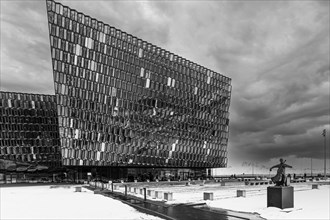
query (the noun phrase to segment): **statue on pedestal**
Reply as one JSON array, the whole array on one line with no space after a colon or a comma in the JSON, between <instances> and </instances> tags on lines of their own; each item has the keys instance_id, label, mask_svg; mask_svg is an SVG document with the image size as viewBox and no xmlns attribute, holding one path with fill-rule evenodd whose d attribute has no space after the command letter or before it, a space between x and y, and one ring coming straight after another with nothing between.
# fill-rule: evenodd
<instances>
[{"instance_id":1,"label":"statue on pedestal","mask_svg":"<svg viewBox=\"0 0 330 220\"><path fill-rule=\"evenodd\" d=\"M275 165L269 169L271 172L273 168L278 168L277 173L274 177L271 178L272 182L273 182L277 185L275 186L287 186L285 171L285 167L292 168L292 166L285 164L286 160L284 162L282 158L280 160L280 164Z\"/></svg>"}]
</instances>

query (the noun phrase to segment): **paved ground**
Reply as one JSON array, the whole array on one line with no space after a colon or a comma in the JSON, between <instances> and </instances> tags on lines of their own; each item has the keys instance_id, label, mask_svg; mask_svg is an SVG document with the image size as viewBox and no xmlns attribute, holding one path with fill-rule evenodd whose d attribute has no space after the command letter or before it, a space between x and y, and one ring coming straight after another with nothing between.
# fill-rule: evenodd
<instances>
[{"instance_id":1,"label":"paved ground","mask_svg":"<svg viewBox=\"0 0 330 220\"><path fill-rule=\"evenodd\" d=\"M97 188L91 187L85 187L93 191L96 193L111 197L119 200L138 209L139 211L158 216L165 219L174 220L212 220L233 220L252 219L261 220L262 218L255 214L234 212L220 209L215 209L211 210L207 208L204 204L198 204L192 205L182 204L168 205L163 202L157 201L144 200L140 198L130 195L124 196L126 195L116 192L112 192L108 190L101 190Z\"/></svg>"}]
</instances>

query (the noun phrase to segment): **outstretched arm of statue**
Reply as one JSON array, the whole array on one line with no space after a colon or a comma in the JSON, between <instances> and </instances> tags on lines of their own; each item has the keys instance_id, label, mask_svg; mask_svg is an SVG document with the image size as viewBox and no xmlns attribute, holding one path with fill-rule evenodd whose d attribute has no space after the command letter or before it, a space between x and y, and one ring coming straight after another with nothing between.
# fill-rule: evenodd
<instances>
[{"instance_id":1,"label":"outstretched arm of statue","mask_svg":"<svg viewBox=\"0 0 330 220\"><path fill-rule=\"evenodd\" d=\"M293 167L287 164L285 164L285 167L292 168L293 168Z\"/></svg>"},{"instance_id":2,"label":"outstretched arm of statue","mask_svg":"<svg viewBox=\"0 0 330 220\"><path fill-rule=\"evenodd\" d=\"M273 168L275 168L279 167L279 165L275 165L271 167L270 170L271 172Z\"/></svg>"}]
</instances>

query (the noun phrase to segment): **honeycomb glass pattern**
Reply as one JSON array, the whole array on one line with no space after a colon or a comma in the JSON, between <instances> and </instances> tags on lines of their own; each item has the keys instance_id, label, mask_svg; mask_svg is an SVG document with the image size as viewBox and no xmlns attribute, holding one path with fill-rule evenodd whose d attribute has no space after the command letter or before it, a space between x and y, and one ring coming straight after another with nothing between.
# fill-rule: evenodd
<instances>
[{"instance_id":1,"label":"honeycomb glass pattern","mask_svg":"<svg viewBox=\"0 0 330 220\"><path fill-rule=\"evenodd\" d=\"M51 49L55 87L63 161L64 165L81 166L124 166L139 167L143 166L162 167L225 167L227 163L227 153L229 114L229 107L231 95L231 79L167 51L61 4L48 0L47 7Z\"/></svg>"},{"instance_id":2,"label":"honeycomb glass pattern","mask_svg":"<svg viewBox=\"0 0 330 220\"><path fill-rule=\"evenodd\" d=\"M0 145L1 151L0 158L23 162L35 162L46 165L50 167L58 167L61 165L60 144L57 113L55 100L55 96L48 95L30 94L3 92L0 91Z\"/></svg>"}]
</instances>

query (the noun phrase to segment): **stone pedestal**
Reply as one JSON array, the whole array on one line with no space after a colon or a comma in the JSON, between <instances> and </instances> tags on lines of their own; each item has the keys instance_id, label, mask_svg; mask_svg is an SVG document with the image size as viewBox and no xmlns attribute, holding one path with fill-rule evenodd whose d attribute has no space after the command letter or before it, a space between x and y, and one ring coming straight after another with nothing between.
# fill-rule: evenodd
<instances>
[{"instance_id":1,"label":"stone pedestal","mask_svg":"<svg viewBox=\"0 0 330 220\"><path fill-rule=\"evenodd\" d=\"M98 189L94 191L94 194L101 194L102 193L101 190Z\"/></svg>"},{"instance_id":2,"label":"stone pedestal","mask_svg":"<svg viewBox=\"0 0 330 220\"><path fill-rule=\"evenodd\" d=\"M237 197L246 197L246 190L237 190Z\"/></svg>"},{"instance_id":3,"label":"stone pedestal","mask_svg":"<svg viewBox=\"0 0 330 220\"><path fill-rule=\"evenodd\" d=\"M169 192L165 192L164 195L164 200L171 201L173 200L173 193Z\"/></svg>"},{"instance_id":4,"label":"stone pedestal","mask_svg":"<svg viewBox=\"0 0 330 220\"><path fill-rule=\"evenodd\" d=\"M291 185L291 177L289 175L286 179L286 185L289 186Z\"/></svg>"},{"instance_id":5,"label":"stone pedestal","mask_svg":"<svg viewBox=\"0 0 330 220\"><path fill-rule=\"evenodd\" d=\"M155 190L147 190L147 192L148 196L149 196L154 199L155 198L156 198L155 194Z\"/></svg>"},{"instance_id":6,"label":"stone pedestal","mask_svg":"<svg viewBox=\"0 0 330 220\"><path fill-rule=\"evenodd\" d=\"M82 187L75 187L75 192L82 192Z\"/></svg>"},{"instance_id":7,"label":"stone pedestal","mask_svg":"<svg viewBox=\"0 0 330 220\"><path fill-rule=\"evenodd\" d=\"M318 184L312 184L312 189L318 189Z\"/></svg>"},{"instance_id":8,"label":"stone pedestal","mask_svg":"<svg viewBox=\"0 0 330 220\"><path fill-rule=\"evenodd\" d=\"M163 199L163 192L161 191L156 191L155 194L156 198L159 199Z\"/></svg>"},{"instance_id":9,"label":"stone pedestal","mask_svg":"<svg viewBox=\"0 0 330 220\"><path fill-rule=\"evenodd\" d=\"M291 186L287 186L281 187L274 186L270 187L267 187L267 207L275 207L283 209L288 208L293 208L294 206L294 188Z\"/></svg>"},{"instance_id":10,"label":"stone pedestal","mask_svg":"<svg viewBox=\"0 0 330 220\"><path fill-rule=\"evenodd\" d=\"M209 192L204 192L203 195L203 199L206 200L213 200L213 193Z\"/></svg>"}]
</instances>

